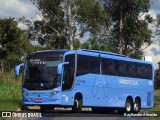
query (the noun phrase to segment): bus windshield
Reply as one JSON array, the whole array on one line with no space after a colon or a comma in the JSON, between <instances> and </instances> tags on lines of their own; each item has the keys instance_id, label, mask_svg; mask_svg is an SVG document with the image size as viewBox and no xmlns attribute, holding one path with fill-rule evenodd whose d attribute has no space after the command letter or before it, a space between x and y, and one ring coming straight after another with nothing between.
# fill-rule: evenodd
<instances>
[{"instance_id":1,"label":"bus windshield","mask_svg":"<svg viewBox=\"0 0 160 120\"><path fill-rule=\"evenodd\" d=\"M61 64L61 58L30 58L26 60L25 68L24 72L24 76L23 87L29 90L43 90L52 89L57 87L60 86L60 78L59 80L56 74L57 70L57 67L60 62Z\"/></svg>"}]
</instances>

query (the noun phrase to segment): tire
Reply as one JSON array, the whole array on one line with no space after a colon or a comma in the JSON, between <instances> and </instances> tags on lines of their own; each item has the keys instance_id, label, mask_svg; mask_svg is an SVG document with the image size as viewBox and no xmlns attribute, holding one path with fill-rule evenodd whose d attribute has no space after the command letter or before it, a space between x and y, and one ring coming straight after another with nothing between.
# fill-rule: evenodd
<instances>
[{"instance_id":1,"label":"tire","mask_svg":"<svg viewBox=\"0 0 160 120\"><path fill-rule=\"evenodd\" d=\"M29 110L27 106L23 105L22 105L20 109L23 110Z\"/></svg>"},{"instance_id":2,"label":"tire","mask_svg":"<svg viewBox=\"0 0 160 120\"><path fill-rule=\"evenodd\" d=\"M139 100L136 99L133 105L133 111L135 114L139 112L140 110L140 104Z\"/></svg>"},{"instance_id":3,"label":"tire","mask_svg":"<svg viewBox=\"0 0 160 120\"><path fill-rule=\"evenodd\" d=\"M92 112L95 113L107 113L111 112L111 109L109 109L101 107L92 107Z\"/></svg>"},{"instance_id":4,"label":"tire","mask_svg":"<svg viewBox=\"0 0 160 120\"><path fill-rule=\"evenodd\" d=\"M74 104L72 108L72 112L75 112L83 110L82 109L82 98L78 96L76 96L74 100Z\"/></svg>"},{"instance_id":5,"label":"tire","mask_svg":"<svg viewBox=\"0 0 160 120\"><path fill-rule=\"evenodd\" d=\"M126 101L125 110L126 113L131 113L133 109L133 104L131 99L127 99Z\"/></svg>"},{"instance_id":6,"label":"tire","mask_svg":"<svg viewBox=\"0 0 160 120\"><path fill-rule=\"evenodd\" d=\"M46 106L40 106L40 111L42 112L46 112L47 108Z\"/></svg>"},{"instance_id":7,"label":"tire","mask_svg":"<svg viewBox=\"0 0 160 120\"><path fill-rule=\"evenodd\" d=\"M54 106L44 105L42 106L40 106L41 112L46 112L48 110L54 110Z\"/></svg>"},{"instance_id":8,"label":"tire","mask_svg":"<svg viewBox=\"0 0 160 120\"><path fill-rule=\"evenodd\" d=\"M94 107L92 107L92 112L94 113L98 113L99 112L98 108Z\"/></svg>"}]
</instances>

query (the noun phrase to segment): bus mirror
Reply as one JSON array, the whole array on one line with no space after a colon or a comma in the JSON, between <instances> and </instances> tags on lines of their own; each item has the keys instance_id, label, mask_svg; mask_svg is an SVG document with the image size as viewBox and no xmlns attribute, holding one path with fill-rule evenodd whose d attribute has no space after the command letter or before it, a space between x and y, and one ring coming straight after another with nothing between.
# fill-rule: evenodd
<instances>
[{"instance_id":1,"label":"bus mirror","mask_svg":"<svg viewBox=\"0 0 160 120\"><path fill-rule=\"evenodd\" d=\"M69 62L63 62L64 63L60 63L58 66L57 70L57 74L60 75L62 74L62 69L64 65L69 64Z\"/></svg>"},{"instance_id":2,"label":"bus mirror","mask_svg":"<svg viewBox=\"0 0 160 120\"><path fill-rule=\"evenodd\" d=\"M20 64L15 67L15 75L18 76L20 75L20 68L24 66L24 63Z\"/></svg>"}]
</instances>

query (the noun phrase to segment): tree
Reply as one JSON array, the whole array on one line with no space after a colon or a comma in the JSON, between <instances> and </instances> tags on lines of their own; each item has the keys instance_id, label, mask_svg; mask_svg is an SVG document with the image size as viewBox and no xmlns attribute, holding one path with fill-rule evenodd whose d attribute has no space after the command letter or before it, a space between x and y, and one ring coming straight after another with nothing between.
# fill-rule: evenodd
<instances>
[{"instance_id":1,"label":"tree","mask_svg":"<svg viewBox=\"0 0 160 120\"><path fill-rule=\"evenodd\" d=\"M160 62L157 64L159 65L157 70L155 70L155 79L154 86L155 84L155 89L160 89Z\"/></svg>"},{"instance_id":2,"label":"tree","mask_svg":"<svg viewBox=\"0 0 160 120\"><path fill-rule=\"evenodd\" d=\"M80 0L76 0L77 12L76 10L77 14L77 17L76 17L78 21L79 26L80 24L80 29L84 32L89 32L90 34L91 35L95 37L95 36L98 37L102 37L107 35L107 31L110 26L111 23L109 14L108 13L103 7L103 5L100 1L94 0L86 0L84 1Z\"/></svg>"},{"instance_id":3,"label":"tree","mask_svg":"<svg viewBox=\"0 0 160 120\"><path fill-rule=\"evenodd\" d=\"M117 53L118 53L126 55L133 57L140 58L142 57L142 45L146 44L147 46L151 44L151 34L152 34L151 30L148 29L148 23L151 22L151 17L148 15L147 14L144 20L140 19L144 12L147 12L150 6L150 0L103 0L103 3L107 12L108 10L112 17L113 25L112 34L115 39L113 40Z\"/></svg>"},{"instance_id":4,"label":"tree","mask_svg":"<svg viewBox=\"0 0 160 120\"><path fill-rule=\"evenodd\" d=\"M59 49L68 48L73 49L73 45L77 38L78 37L83 37L85 33L89 32L91 34L95 36L99 34L98 33L102 35L102 31L106 33L105 31L109 21L106 16L106 12L103 8L102 4L96 0L88 0L84 1L78 0L57 0L53 2L54 1L46 0L31 0L36 7L37 7L39 11L37 14L43 19L41 20L33 21L27 20L24 18L20 19L29 26L29 36L34 40L38 40L39 43L48 47L48 48Z\"/></svg>"},{"instance_id":5,"label":"tree","mask_svg":"<svg viewBox=\"0 0 160 120\"><path fill-rule=\"evenodd\" d=\"M23 33L23 31L19 28L18 27L18 23L13 19L15 18L3 18L5 19L0 19L0 65L1 71L5 72L4 71L4 67L7 70L9 70L15 66L16 64L20 63L21 59L21 56L23 56L27 49L27 46L30 44Z\"/></svg>"},{"instance_id":6,"label":"tree","mask_svg":"<svg viewBox=\"0 0 160 120\"><path fill-rule=\"evenodd\" d=\"M64 17L64 13L61 9L61 0L54 0L54 2L50 0L31 0L36 7L38 8L39 12L36 13L41 17L41 20L31 21L32 20L27 20L23 17L20 19L19 20L26 24L28 27L28 35L29 39L33 40L37 40L40 44L40 45L45 46L49 49L62 49L66 47L67 45L67 37L64 35L66 34L65 27Z\"/></svg>"},{"instance_id":7,"label":"tree","mask_svg":"<svg viewBox=\"0 0 160 120\"><path fill-rule=\"evenodd\" d=\"M158 40L160 41L160 14L158 14L156 19L155 22L156 28L155 35L158 36Z\"/></svg>"}]
</instances>

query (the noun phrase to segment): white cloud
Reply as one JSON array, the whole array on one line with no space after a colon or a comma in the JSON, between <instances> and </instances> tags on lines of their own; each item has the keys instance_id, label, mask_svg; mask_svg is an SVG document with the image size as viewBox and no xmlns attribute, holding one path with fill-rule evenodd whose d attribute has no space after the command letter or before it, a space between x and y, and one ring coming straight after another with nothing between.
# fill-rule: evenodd
<instances>
[{"instance_id":1,"label":"white cloud","mask_svg":"<svg viewBox=\"0 0 160 120\"><path fill-rule=\"evenodd\" d=\"M9 16L17 18L24 16L27 18L36 17L36 13L37 9L36 8L31 2L27 2L26 0L0 0L0 6L1 4L0 11L0 17L2 18L7 17L11 17ZM27 0L29 1L31 0Z\"/></svg>"},{"instance_id":2,"label":"white cloud","mask_svg":"<svg viewBox=\"0 0 160 120\"><path fill-rule=\"evenodd\" d=\"M153 17L155 19L157 15L157 14L156 10L152 9L151 8L148 12L144 13L140 13L139 15L141 20L145 20L144 19L147 14L151 15L151 17Z\"/></svg>"},{"instance_id":3,"label":"white cloud","mask_svg":"<svg viewBox=\"0 0 160 120\"><path fill-rule=\"evenodd\" d=\"M154 43L152 44L144 50L144 56L151 56L152 58L152 59L155 69L159 68L158 67L157 63L160 61L160 45L156 43Z\"/></svg>"}]
</instances>

